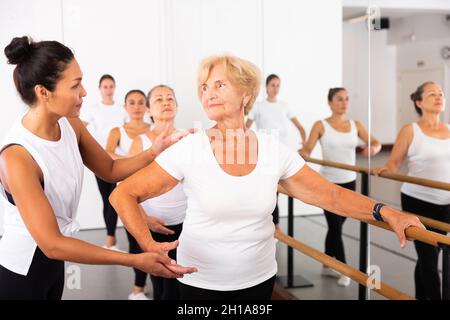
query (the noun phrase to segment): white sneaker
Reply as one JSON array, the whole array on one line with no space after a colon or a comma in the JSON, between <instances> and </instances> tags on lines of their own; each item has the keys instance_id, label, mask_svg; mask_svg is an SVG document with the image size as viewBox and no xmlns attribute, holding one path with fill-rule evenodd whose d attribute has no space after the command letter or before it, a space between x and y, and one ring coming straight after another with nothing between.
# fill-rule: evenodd
<instances>
[{"instance_id":1,"label":"white sneaker","mask_svg":"<svg viewBox=\"0 0 450 320\"><path fill-rule=\"evenodd\" d=\"M321 274L324 276L336 278L340 278L341 276L338 272L333 269L332 269L328 267L323 266Z\"/></svg>"},{"instance_id":2,"label":"white sneaker","mask_svg":"<svg viewBox=\"0 0 450 320\"><path fill-rule=\"evenodd\" d=\"M135 293L130 293L130 295L128 297L129 300L152 300L146 296L143 292L139 292L141 293L133 294Z\"/></svg>"},{"instance_id":3,"label":"white sneaker","mask_svg":"<svg viewBox=\"0 0 450 320\"><path fill-rule=\"evenodd\" d=\"M337 282L338 285L341 286L346 287L350 285L351 281L352 280L348 277L344 275L342 275Z\"/></svg>"},{"instance_id":4,"label":"white sneaker","mask_svg":"<svg viewBox=\"0 0 450 320\"><path fill-rule=\"evenodd\" d=\"M104 247L103 245L103 248L119 252L123 253L127 253L127 252L120 249L116 246L114 245L110 247L109 247L105 245Z\"/></svg>"}]
</instances>

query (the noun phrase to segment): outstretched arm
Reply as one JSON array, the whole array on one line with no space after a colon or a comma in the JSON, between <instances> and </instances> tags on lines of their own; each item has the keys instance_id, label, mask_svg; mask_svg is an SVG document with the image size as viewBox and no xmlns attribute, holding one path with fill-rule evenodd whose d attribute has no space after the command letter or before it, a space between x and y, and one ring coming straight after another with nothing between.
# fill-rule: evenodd
<instances>
[{"instance_id":1,"label":"outstretched arm","mask_svg":"<svg viewBox=\"0 0 450 320\"><path fill-rule=\"evenodd\" d=\"M320 207L328 211L333 212L342 216L351 217L361 220L375 220L371 213L376 202L369 198L331 183L305 164L295 175L285 180L280 181L280 185L290 194L296 198L306 203ZM380 212L383 218L391 227L397 235L403 248L406 242L405 229L411 226L425 228L421 223L418 218L412 215L406 214L386 206L384 206Z\"/></svg>"},{"instance_id":2,"label":"outstretched arm","mask_svg":"<svg viewBox=\"0 0 450 320\"><path fill-rule=\"evenodd\" d=\"M113 160L108 154L96 141L78 118L73 118L69 120L77 135L80 151L85 165L98 176L104 180L110 182L118 182L128 177L142 168L150 164L162 151L188 134L194 132L193 128L182 133L176 133L172 135L167 134L171 128L168 128L156 137L151 148L133 157Z\"/></svg>"}]
</instances>

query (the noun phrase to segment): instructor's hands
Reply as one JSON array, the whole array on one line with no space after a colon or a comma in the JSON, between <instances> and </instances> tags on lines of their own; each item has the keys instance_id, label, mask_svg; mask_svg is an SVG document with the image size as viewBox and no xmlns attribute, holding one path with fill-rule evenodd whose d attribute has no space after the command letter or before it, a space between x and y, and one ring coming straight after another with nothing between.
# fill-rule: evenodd
<instances>
[{"instance_id":1,"label":"instructor's hands","mask_svg":"<svg viewBox=\"0 0 450 320\"><path fill-rule=\"evenodd\" d=\"M177 240L172 242L160 243L154 242L147 248L147 252L142 253L135 256L134 267L152 275L168 278L182 278L186 274L190 274L198 270L194 267L185 267L177 264L175 260L171 259L168 255L168 251L175 249L179 243Z\"/></svg>"}]
</instances>

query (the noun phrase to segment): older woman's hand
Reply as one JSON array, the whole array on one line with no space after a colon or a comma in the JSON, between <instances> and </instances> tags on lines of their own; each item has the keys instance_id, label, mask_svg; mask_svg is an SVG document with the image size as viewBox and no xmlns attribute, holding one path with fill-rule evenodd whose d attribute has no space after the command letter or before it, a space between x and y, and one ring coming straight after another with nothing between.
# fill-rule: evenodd
<instances>
[{"instance_id":1,"label":"older woman's hand","mask_svg":"<svg viewBox=\"0 0 450 320\"><path fill-rule=\"evenodd\" d=\"M426 229L424 225L420 222L419 218L413 215L404 213L393 209L386 206L381 209L381 214L385 222L387 222L392 229L396 234L399 239L402 248L406 245L406 240L412 240L407 238L405 234L405 230L409 227L417 227L422 229Z\"/></svg>"},{"instance_id":2,"label":"older woman's hand","mask_svg":"<svg viewBox=\"0 0 450 320\"><path fill-rule=\"evenodd\" d=\"M174 231L168 228L164 225L164 221L156 217L150 216L146 216L145 218L148 226L151 231L156 232L161 234L170 235L175 233Z\"/></svg>"}]
</instances>

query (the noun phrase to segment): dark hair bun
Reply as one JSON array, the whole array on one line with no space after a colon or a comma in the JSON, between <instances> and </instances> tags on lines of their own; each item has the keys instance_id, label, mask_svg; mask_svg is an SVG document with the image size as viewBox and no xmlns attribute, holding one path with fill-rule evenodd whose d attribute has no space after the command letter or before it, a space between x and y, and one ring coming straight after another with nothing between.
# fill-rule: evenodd
<instances>
[{"instance_id":1,"label":"dark hair bun","mask_svg":"<svg viewBox=\"0 0 450 320\"><path fill-rule=\"evenodd\" d=\"M13 38L9 45L5 47L4 52L8 59L8 63L14 65L19 64L23 62L29 58L32 48L30 39L26 36L21 37L17 37Z\"/></svg>"}]
</instances>

